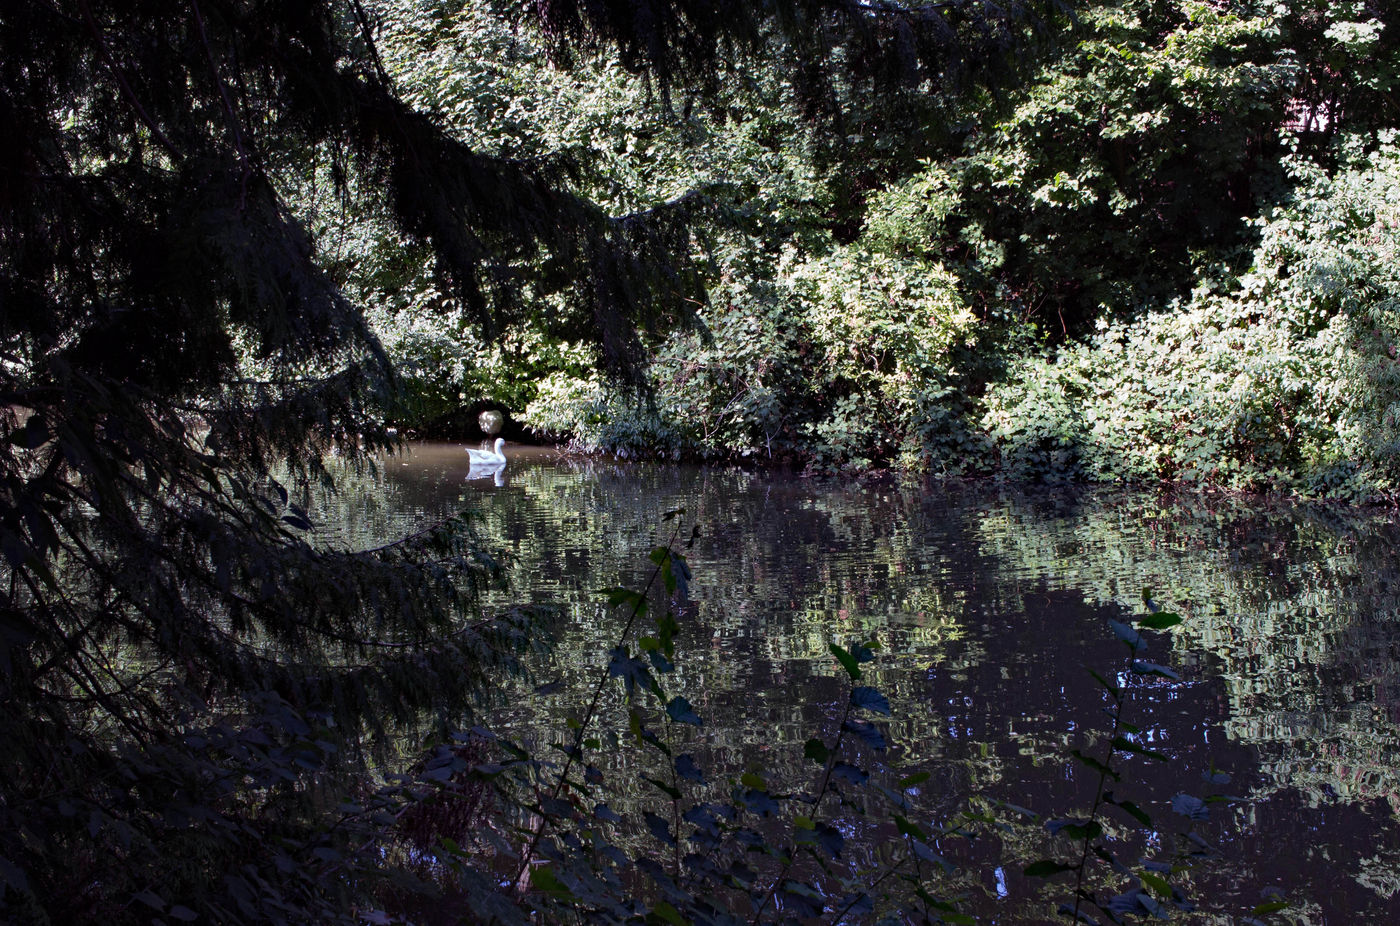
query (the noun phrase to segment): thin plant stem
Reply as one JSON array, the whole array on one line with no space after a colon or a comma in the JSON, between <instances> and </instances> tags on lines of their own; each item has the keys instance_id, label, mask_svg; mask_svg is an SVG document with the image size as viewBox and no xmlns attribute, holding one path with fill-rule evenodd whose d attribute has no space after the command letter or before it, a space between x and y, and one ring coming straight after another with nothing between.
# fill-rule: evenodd
<instances>
[{"instance_id":1,"label":"thin plant stem","mask_svg":"<svg viewBox=\"0 0 1400 926\"><path fill-rule=\"evenodd\" d=\"M1115 751L1114 743L1117 739L1125 700L1125 690L1120 686L1115 697L1115 709L1113 717L1113 723L1103 769L1099 769L1099 778L1095 797L1086 823L1086 827L1095 820L1099 809L1102 805L1106 780ZM1092 839L1091 834L1086 831L1076 878L1075 893L1075 902L1072 916L1075 923L1079 922L1080 910L1083 899L1083 885L1087 864L1087 858L1091 849ZM1129 644L1135 657L1139 647L1134 644Z\"/></svg>"},{"instance_id":2,"label":"thin plant stem","mask_svg":"<svg viewBox=\"0 0 1400 926\"><path fill-rule=\"evenodd\" d=\"M610 676L605 666L596 683L586 712L577 729L572 748L567 753L564 766L550 796L551 801L558 799L574 762L581 752L583 739L590 724L595 715L602 692ZM549 817L541 804L540 822L524 852L513 882L521 894L524 890L524 877L549 823ZM619 636L619 645L627 639L657 578L662 571L662 564L656 564L640 596L636 601L626 623ZM671 545L675 543L679 535L680 527L678 522L666 549L669 560Z\"/></svg>"}]
</instances>

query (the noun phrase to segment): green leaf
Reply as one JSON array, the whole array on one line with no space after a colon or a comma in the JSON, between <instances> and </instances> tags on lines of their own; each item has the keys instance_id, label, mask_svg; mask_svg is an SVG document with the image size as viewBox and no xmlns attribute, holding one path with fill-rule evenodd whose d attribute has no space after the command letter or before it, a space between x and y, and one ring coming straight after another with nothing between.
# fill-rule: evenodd
<instances>
[{"instance_id":1,"label":"green leaf","mask_svg":"<svg viewBox=\"0 0 1400 926\"><path fill-rule=\"evenodd\" d=\"M1113 800L1110 796L1106 796L1106 800L1110 803L1118 807L1127 813L1144 826L1151 827L1152 823L1150 816L1137 805L1134 802L1126 800L1122 801Z\"/></svg>"},{"instance_id":2,"label":"green leaf","mask_svg":"<svg viewBox=\"0 0 1400 926\"><path fill-rule=\"evenodd\" d=\"M1105 679L1102 675L1092 669L1089 670L1092 677L1116 699L1120 697L1121 693L1119 688Z\"/></svg>"},{"instance_id":3,"label":"green leaf","mask_svg":"<svg viewBox=\"0 0 1400 926\"><path fill-rule=\"evenodd\" d=\"M926 841L928 837L926 833L917 825L898 814L894 814L892 817L899 831L903 835L910 836L920 840Z\"/></svg>"},{"instance_id":4,"label":"green leaf","mask_svg":"<svg viewBox=\"0 0 1400 926\"><path fill-rule=\"evenodd\" d=\"M828 648L847 672L852 681L857 681L861 678L862 673L855 657L835 643L831 643Z\"/></svg>"},{"instance_id":5,"label":"green leaf","mask_svg":"<svg viewBox=\"0 0 1400 926\"><path fill-rule=\"evenodd\" d=\"M826 763L830 756L830 751L820 739L813 738L806 741L804 748L804 758L810 760L820 763Z\"/></svg>"},{"instance_id":6,"label":"green leaf","mask_svg":"<svg viewBox=\"0 0 1400 926\"><path fill-rule=\"evenodd\" d=\"M757 774L749 772L741 775L741 783L746 787L761 791L767 791L767 785L764 779Z\"/></svg>"},{"instance_id":7,"label":"green leaf","mask_svg":"<svg viewBox=\"0 0 1400 926\"><path fill-rule=\"evenodd\" d=\"M1170 612L1159 612L1144 616L1138 619L1139 626L1155 630L1164 630L1182 623L1182 618L1177 614Z\"/></svg>"},{"instance_id":8,"label":"green leaf","mask_svg":"<svg viewBox=\"0 0 1400 926\"><path fill-rule=\"evenodd\" d=\"M1117 772L1097 759L1087 755L1078 749L1073 749L1071 753L1077 761L1099 772L1105 776L1117 781L1121 780L1121 775Z\"/></svg>"},{"instance_id":9,"label":"green leaf","mask_svg":"<svg viewBox=\"0 0 1400 926\"><path fill-rule=\"evenodd\" d=\"M907 789L922 783L931 777L930 773L925 771L913 774L899 780L898 785L899 789Z\"/></svg>"},{"instance_id":10,"label":"green leaf","mask_svg":"<svg viewBox=\"0 0 1400 926\"><path fill-rule=\"evenodd\" d=\"M1280 911L1289 907L1289 901L1277 900L1263 903L1252 908L1251 915L1258 916L1265 915Z\"/></svg>"},{"instance_id":11,"label":"green leaf","mask_svg":"<svg viewBox=\"0 0 1400 926\"><path fill-rule=\"evenodd\" d=\"M1029 865L1023 870L1023 874L1028 877L1046 878L1069 871L1076 871L1079 866L1042 859Z\"/></svg>"},{"instance_id":12,"label":"green leaf","mask_svg":"<svg viewBox=\"0 0 1400 926\"><path fill-rule=\"evenodd\" d=\"M649 917L662 922L673 924L673 926L690 926L691 921L682 916L674 906L664 901L660 901L651 910Z\"/></svg>"},{"instance_id":13,"label":"green leaf","mask_svg":"<svg viewBox=\"0 0 1400 926\"><path fill-rule=\"evenodd\" d=\"M598 594L606 597L610 606L614 607L624 604L630 604L637 608L639 613L643 612L646 607L646 598L640 591L618 587L613 587L599 590Z\"/></svg>"},{"instance_id":14,"label":"green leaf","mask_svg":"<svg viewBox=\"0 0 1400 926\"><path fill-rule=\"evenodd\" d=\"M1118 736L1113 739L1112 744L1115 749L1144 756L1162 762L1170 762L1169 758L1161 753L1147 748L1122 736Z\"/></svg>"},{"instance_id":15,"label":"green leaf","mask_svg":"<svg viewBox=\"0 0 1400 926\"><path fill-rule=\"evenodd\" d=\"M680 628L673 615L668 611L656 618L655 623L657 627L661 646L661 650L668 660L674 659L675 649L674 642Z\"/></svg>"},{"instance_id":16,"label":"green leaf","mask_svg":"<svg viewBox=\"0 0 1400 926\"><path fill-rule=\"evenodd\" d=\"M1137 875L1145 885L1152 889L1152 891L1162 898L1168 900L1172 899L1172 889L1169 883L1158 875L1145 871L1139 871Z\"/></svg>"},{"instance_id":17,"label":"green leaf","mask_svg":"<svg viewBox=\"0 0 1400 926\"><path fill-rule=\"evenodd\" d=\"M1074 840L1079 841L1096 839L1103 835L1103 827L1094 819L1084 820L1058 819L1046 822L1046 828L1052 835L1062 834Z\"/></svg>"},{"instance_id":18,"label":"green leaf","mask_svg":"<svg viewBox=\"0 0 1400 926\"><path fill-rule=\"evenodd\" d=\"M531 867L529 874L529 881L534 888L552 896L562 899L573 899L572 892L562 883L556 877L548 864L536 867Z\"/></svg>"}]
</instances>

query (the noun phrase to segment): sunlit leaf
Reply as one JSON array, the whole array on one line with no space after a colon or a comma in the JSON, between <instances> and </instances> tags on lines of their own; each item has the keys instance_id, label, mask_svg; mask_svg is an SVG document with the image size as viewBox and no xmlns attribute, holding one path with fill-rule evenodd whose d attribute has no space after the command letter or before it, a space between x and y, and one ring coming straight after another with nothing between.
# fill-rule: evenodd
<instances>
[{"instance_id":1,"label":"sunlit leaf","mask_svg":"<svg viewBox=\"0 0 1400 926\"><path fill-rule=\"evenodd\" d=\"M1156 630L1168 629L1181 623L1182 619L1178 614L1170 612L1158 612L1137 618L1140 627Z\"/></svg>"}]
</instances>

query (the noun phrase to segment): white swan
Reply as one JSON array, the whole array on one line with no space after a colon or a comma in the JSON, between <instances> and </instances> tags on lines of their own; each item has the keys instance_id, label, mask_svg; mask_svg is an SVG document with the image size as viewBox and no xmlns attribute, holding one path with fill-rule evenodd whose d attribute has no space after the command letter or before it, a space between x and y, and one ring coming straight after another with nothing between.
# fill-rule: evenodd
<instances>
[{"instance_id":1,"label":"white swan","mask_svg":"<svg viewBox=\"0 0 1400 926\"><path fill-rule=\"evenodd\" d=\"M480 450L471 448L466 448L473 466L486 465L502 465L507 461L502 451L505 442L503 438L497 438L491 451Z\"/></svg>"}]
</instances>

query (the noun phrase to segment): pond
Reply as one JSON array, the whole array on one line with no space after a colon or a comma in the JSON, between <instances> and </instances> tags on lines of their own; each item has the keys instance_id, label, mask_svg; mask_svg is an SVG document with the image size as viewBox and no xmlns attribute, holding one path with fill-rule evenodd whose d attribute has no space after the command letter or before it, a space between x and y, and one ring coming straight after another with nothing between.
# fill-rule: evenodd
<instances>
[{"instance_id":1,"label":"pond","mask_svg":"<svg viewBox=\"0 0 1400 926\"><path fill-rule=\"evenodd\" d=\"M1400 533L1387 517L1229 497L1114 491L1032 490L919 482L806 480L785 474L569 458L544 449L516 448L501 478L472 478L461 444L419 444L385 463L367 491L340 496L340 515L361 541L402 533L467 507L489 545L510 557L511 600L555 601L566 613L554 648L492 714L492 723L535 745L564 740L625 620L604 606L598 588L646 584L648 550L670 537L669 509L683 508L683 537L700 528L688 558L694 575L678 641L675 682L705 722L686 743L717 779L753 772L811 789L821 767L803 763L803 741L834 733L849 685L828 646L872 639L880 645L863 681L888 695L893 717L873 717L892 746L869 759L893 775L929 774L908 793L927 825L949 826L970 812L986 816L975 840L946 837L935 846L957 869L943 878L944 893L984 923L1050 921L1073 882L1023 877L1022 868L1036 858L1078 856L1066 838L1049 835L1046 820L1083 815L1093 798L1099 775L1070 755L1075 748L1101 757L1111 722L1093 669L1125 690L1125 718L1142 731L1132 739L1168 759L1119 758L1118 797L1134 800L1154 821L1145 833L1117 810L1101 815L1121 840L1123 860L1190 858L1191 869L1173 877L1199 909L1173 918L1194 922L1238 922L1277 897L1291 904L1267 922L1330 923L1400 920L1400 578L1395 559ZM1177 677L1134 674L1108 620L1142 616L1144 588L1183 623L1148 638L1143 657ZM868 845L848 826L847 861L877 864L895 835L867 833ZM599 729L627 732L626 701L616 681L606 688ZM621 804L665 801L639 791ZM1228 798L1196 805L1177 796ZM1101 865L1097 884L1115 878Z\"/></svg>"}]
</instances>

